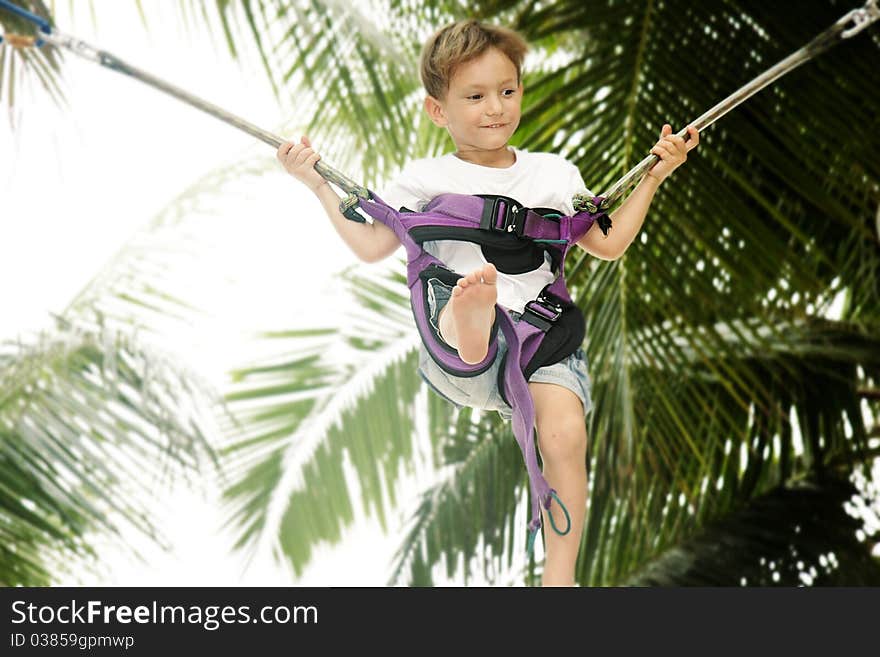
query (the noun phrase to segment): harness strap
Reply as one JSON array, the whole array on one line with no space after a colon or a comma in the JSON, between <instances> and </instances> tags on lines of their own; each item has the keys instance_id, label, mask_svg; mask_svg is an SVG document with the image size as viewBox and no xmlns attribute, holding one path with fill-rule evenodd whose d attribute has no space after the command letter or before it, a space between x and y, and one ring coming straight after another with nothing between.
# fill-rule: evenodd
<instances>
[{"instance_id":1,"label":"harness strap","mask_svg":"<svg viewBox=\"0 0 880 657\"><path fill-rule=\"evenodd\" d=\"M556 212L547 209L546 214L524 206L512 198L498 195L479 195L441 194L430 201L424 209L424 213L435 212L464 221L467 227L480 228L489 232L512 233L518 237L557 243L567 243L571 237L571 224Z\"/></svg>"},{"instance_id":2,"label":"harness strap","mask_svg":"<svg viewBox=\"0 0 880 657\"><path fill-rule=\"evenodd\" d=\"M541 506L549 511L554 497L562 508L568 521L565 531L561 531L551 522L553 529L560 535L566 535L571 529L570 515L554 490L550 487L538 465L534 438L535 408L521 365L523 357L522 342L512 319L508 313L504 312L499 315L499 323L508 345L508 355L505 361L505 380L506 396L512 409L512 416L511 420L514 436L522 451L530 483L532 518L528 525L529 535L527 550L531 557L536 536L542 525Z\"/></svg>"}]
</instances>

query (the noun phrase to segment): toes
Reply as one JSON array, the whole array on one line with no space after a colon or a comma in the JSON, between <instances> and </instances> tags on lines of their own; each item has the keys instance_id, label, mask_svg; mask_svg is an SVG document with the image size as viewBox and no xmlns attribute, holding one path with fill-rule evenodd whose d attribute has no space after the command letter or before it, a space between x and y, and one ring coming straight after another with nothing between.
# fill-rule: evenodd
<instances>
[{"instance_id":1,"label":"toes","mask_svg":"<svg viewBox=\"0 0 880 657\"><path fill-rule=\"evenodd\" d=\"M493 285L497 283L497 269L490 262L481 269L470 272L466 276L459 278L455 287L462 291L471 286L483 283Z\"/></svg>"},{"instance_id":2,"label":"toes","mask_svg":"<svg viewBox=\"0 0 880 657\"><path fill-rule=\"evenodd\" d=\"M487 263L487 265L483 268L482 273L483 282L487 284L495 284L497 280L497 270L492 263Z\"/></svg>"}]
</instances>

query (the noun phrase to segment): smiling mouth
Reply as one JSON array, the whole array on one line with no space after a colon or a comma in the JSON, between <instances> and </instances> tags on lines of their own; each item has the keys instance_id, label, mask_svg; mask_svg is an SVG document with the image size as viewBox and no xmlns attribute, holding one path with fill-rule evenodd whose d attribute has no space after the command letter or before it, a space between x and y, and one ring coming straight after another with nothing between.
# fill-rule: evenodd
<instances>
[{"instance_id":1,"label":"smiling mouth","mask_svg":"<svg viewBox=\"0 0 880 657\"><path fill-rule=\"evenodd\" d=\"M492 129L504 127L509 124L506 123L502 123L504 124L493 124L485 126L480 126L483 128L492 128Z\"/></svg>"}]
</instances>

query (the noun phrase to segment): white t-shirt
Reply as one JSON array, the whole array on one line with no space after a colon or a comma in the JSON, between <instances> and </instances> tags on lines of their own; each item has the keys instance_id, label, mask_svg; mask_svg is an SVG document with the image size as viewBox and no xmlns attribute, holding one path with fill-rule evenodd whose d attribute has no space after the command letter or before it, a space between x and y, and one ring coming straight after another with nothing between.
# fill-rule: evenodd
<instances>
[{"instance_id":1,"label":"white t-shirt","mask_svg":"<svg viewBox=\"0 0 880 657\"><path fill-rule=\"evenodd\" d=\"M507 168L488 167L461 160L452 153L435 158L424 158L409 162L401 173L379 196L394 209L407 208L418 212L432 199L443 193L506 195L529 207L555 208L567 215L574 214L571 198L576 193L589 193L577 167L563 157L550 153L533 153L513 147L508 147L516 156L515 164ZM541 290L554 280L550 257L545 253L544 264L536 270L519 274L508 274L498 271L497 303L522 314L525 303L537 297ZM464 275L484 266L487 262L479 244L463 241L426 241L422 248L458 273Z\"/></svg>"}]
</instances>

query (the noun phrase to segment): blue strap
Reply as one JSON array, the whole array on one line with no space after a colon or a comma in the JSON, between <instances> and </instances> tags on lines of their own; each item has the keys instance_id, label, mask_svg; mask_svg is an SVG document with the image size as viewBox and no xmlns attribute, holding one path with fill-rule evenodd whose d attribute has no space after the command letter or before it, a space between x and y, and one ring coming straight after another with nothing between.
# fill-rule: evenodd
<instances>
[{"instance_id":1,"label":"blue strap","mask_svg":"<svg viewBox=\"0 0 880 657\"><path fill-rule=\"evenodd\" d=\"M534 544L538 532L538 528L534 530L529 532L527 544L527 553L530 558L533 554Z\"/></svg>"},{"instance_id":2,"label":"blue strap","mask_svg":"<svg viewBox=\"0 0 880 657\"><path fill-rule=\"evenodd\" d=\"M0 8L5 9L23 18L32 22L39 27L40 30L45 33L51 33L51 26L48 20L29 12L7 0L0 0Z\"/></svg>"},{"instance_id":3,"label":"blue strap","mask_svg":"<svg viewBox=\"0 0 880 657\"><path fill-rule=\"evenodd\" d=\"M4 9L34 23L38 27L40 31L47 34L51 34L52 30L51 25L47 19L32 13L6 0L0 0L0 9ZM37 39L35 45L40 48L45 42L41 39ZM0 42L2 42L2 36L0 36Z\"/></svg>"},{"instance_id":4,"label":"blue strap","mask_svg":"<svg viewBox=\"0 0 880 657\"><path fill-rule=\"evenodd\" d=\"M569 533L571 529L571 521L569 513L564 505L554 490L551 490L551 495L557 502L563 511L567 522L567 526L565 531L560 531L556 526L552 513L548 512L551 525L558 535L565 535Z\"/></svg>"},{"instance_id":5,"label":"blue strap","mask_svg":"<svg viewBox=\"0 0 880 657\"><path fill-rule=\"evenodd\" d=\"M567 535L571 529L571 521L569 513L567 509L558 496L555 490L551 490L551 495L557 502L562 509L568 525L564 531L560 531L556 525L552 513L548 512L551 526L558 535ZM530 558L533 554L534 544L540 527L536 527L535 529L529 532L527 543L527 553Z\"/></svg>"}]
</instances>

